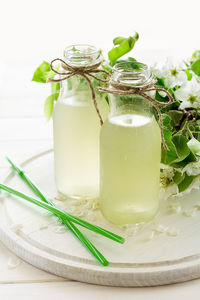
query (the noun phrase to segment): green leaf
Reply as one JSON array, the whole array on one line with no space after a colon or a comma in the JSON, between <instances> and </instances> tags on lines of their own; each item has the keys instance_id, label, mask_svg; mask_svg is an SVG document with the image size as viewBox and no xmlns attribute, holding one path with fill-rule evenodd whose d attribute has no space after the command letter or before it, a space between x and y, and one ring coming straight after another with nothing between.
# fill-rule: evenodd
<instances>
[{"instance_id":1,"label":"green leaf","mask_svg":"<svg viewBox=\"0 0 200 300\"><path fill-rule=\"evenodd\" d=\"M157 77L156 80L157 80L156 85L160 87L165 87L165 83L163 82L165 82L165 78L164 77L160 78Z\"/></svg>"},{"instance_id":2,"label":"green leaf","mask_svg":"<svg viewBox=\"0 0 200 300\"><path fill-rule=\"evenodd\" d=\"M105 70L111 73L112 73L112 68L106 65L101 64L103 65L100 66Z\"/></svg>"},{"instance_id":3,"label":"green leaf","mask_svg":"<svg viewBox=\"0 0 200 300\"><path fill-rule=\"evenodd\" d=\"M198 59L192 63L191 68L194 73L198 76L200 76L200 58Z\"/></svg>"},{"instance_id":4,"label":"green leaf","mask_svg":"<svg viewBox=\"0 0 200 300\"><path fill-rule=\"evenodd\" d=\"M47 73L51 71L50 64L48 62L44 61L36 70L34 73L32 80L33 81L42 83L46 83L47 77L48 79Z\"/></svg>"},{"instance_id":5,"label":"green leaf","mask_svg":"<svg viewBox=\"0 0 200 300\"><path fill-rule=\"evenodd\" d=\"M173 177L173 182L177 184L178 185L183 181L185 177L185 173L181 174L183 173L176 171Z\"/></svg>"},{"instance_id":6,"label":"green leaf","mask_svg":"<svg viewBox=\"0 0 200 300\"><path fill-rule=\"evenodd\" d=\"M167 129L169 128L164 127L163 129L163 133L164 135L165 141L168 147L168 150L164 150L163 146L162 149L162 151L161 162L167 165L170 165L173 161L177 159L178 157L176 150L176 148L172 141L172 135L171 130Z\"/></svg>"},{"instance_id":7,"label":"green leaf","mask_svg":"<svg viewBox=\"0 0 200 300\"><path fill-rule=\"evenodd\" d=\"M171 121L171 117L167 114L162 114L163 126L169 129L170 131L172 128Z\"/></svg>"},{"instance_id":8,"label":"green leaf","mask_svg":"<svg viewBox=\"0 0 200 300\"><path fill-rule=\"evenodd\" d=\"M51 70L47 72L45 72L46 79L47 78L52 78L57 74L53 71ZM54 69L57 71L59 70L60 66L61 65L57 65L53 67L55 68Z\"/></svg>"},{"instance_id":9,"label":"green leaf","mask_svg":"<svg viewBox=\"0 0 200 300\"><path fill-rule=\"evenodd\" d=\"M195 51L192 55L192 60L196 60L200 58L200 50Z\"/></svg>"},{"instance_id":10,"label":"green leaf","mask_svg":"<svg viewBox=\"0 0 200 300\"><path fill-rule=\"evenodd\" d=\"M132 37L125 38L123 37L118 37L113 40L114 45L116 45L115 47L108 52L108 56L110 61L112 62L116 61L116 60L132 50L135 44L139 37L138 33L134 33L136 34Z\"/></svg>"},{"instance_id":11,"label":"green leaf","mask_svg":"<svg viewBox=\"0 0 200 300\"><path fill-rule=\"evenodd\" d=\"M170 119L168 115L168 119L165 115L164 122L163 121L164 126L163 131L165 140L168 147L168 150L164 150L162 147L162 160L161 158L162 163L167 164L178 163L182 161L190 154L190 150L186 143L188 142L187 138L181 135L177 134L173 136L171 130L169 126L171 126L169 123Z\"/></svg>"},{"instance_id":12,"label":"green leaf","mask_svg":"<svg viewBox=\"0 0 200 300\"><path fill-rule=\"evenodd\" d=\"M119 61L119 59L109 63L111 67L113 67L115 64L120 63L128 63L128 66L130 62L137 62L135 58L131 57L126 58L128 59L120 59ZM132 67L133 65L133 69L141 70L139 69L141 69L141 65L137 64L133 64ZM110 74L111 72L112 74L112 69L111 70Z\"/></svg>"},{"instance_id":13,"label":"green leaf","mask_svg":"<svg viewBox=\"0 0 200 300\"><path fill-rule=\"evenodd\" d=\"M200 143L197 139L193 138L187 143L187 145L192 152L194 154L200 156Z\"/></svg>"},{"instance_id":14,"label":"green leaf","mask_svg":"<svg viewBox=\"0 0 200 300\"><path fill-rule=\"evenodd\" d=\"M178 158L173 161L175 162L179 162L183 160L190 154L190 150L187 144L188 141L187 138L182 135L177 134L172 137L172 141L176 148L176 151L178 155Z\"/></svg>"},{"instance_id":15,"label":"green leaf","mask_svg":"<svg viewBox=\"0 0 200 300\"><path fill-rule=\"evenodd\" d=\"M183 168L188 165L188 164L192 162L196 162L198 160L196 156L191 152L190 153L185 159L181 161L176 163L173 163L170 165L176 168Z\"/></svg>"},{"instance_id":16,"label":"green leaf","mask_svg":"<svg viewBox=\"0 0 200 300\"><path fill-rule=\"evenodd\" d=\"M186 69L185 72L187 76L188 81L190 81L192 78L192 72L191 74L189 69Z\"/></svg>"},{"instance_id":17,"label":"green leaf","mask_svg":"<svg viewBox=\"0 0 200 300\"><path fill-rule=\"evenodd\" d=\"M105 99L109 106L109 100L108 95L109 94L105 93L103 94Z\"/></svg>"},{"instance_id":18,"label":"green leaf","mask_svg":"<svg viewBox=\"0 0 200 300\"><path fill-rule=\"evenodd\" d=\"M157 101L162 102L168 102L169 100L167 96L164 97L160 95L158 91L156 91L155 98Z\"/></svg>"},{"instance_id":19,"label":"green leaf","mask_svg":"<svg viewBox=\"0 0 200 300\"><path fill-rule=\"evenodd\" d=\"M174 160L178 158L178 157L175 145L174 144L172 141L172 132L171 119L167 114L163 114L162 116L163 124L163 132L166 144L167 144L168 148L168 150L164 150L163 146L162 149L162 155L161 162L165 164L169 164L173 162Z\"/></svg>"},{"instance_id":20,"label":"green leaf","mask_svg":"<svg viewBox=\"0 0 200 300\"><path fill-rule=\"evenodd\" d=\"M165 112L167 112L171 110L177 110L179 108L180 104L180 102L178 101L174 101L173 103L164 107L160 107L162 113Z\"/></svg>"},{"instance_id":21,"label":"green leaf","mask_svg":"<svg viewBox=\"0 0 200 300\"><path fill-rule=\"evenodd\" d=\"M60 83L58 82L52 82L51 85L51 91L52 95L54 98L54 100L57 100L59 96L60 88Z\"/></svg>"},{"instance_id":22,"label":"green leaf","mask_svg":"<svg viewBox=\"0 0 200 300\"><path fill-rule=\"evenodd\" d=\"M183 112L176 110L171 110L166 113L171 117L171 125L174 127L178 124L183 114Z\"/></svg>"},{"instance_id":23,"label":"green leaf","mask_svg":"<svg viewBox=\"0 0 200 300\"><path fill-rule=\"evenodd\" d=\"M168 142L167 144L168 148L168 150L164 150L162 147L162 155L161 162L164 164L169 165L177 158L176 149L172 142Z\"/></svg>"},{"instance_id":24,"label":"green leaf","mask_svg":"<svg viewBox=\"0 0 200 300\"><path fill-rule=\"evenodd\" d=\"M44 107L44 111L47 121L51 118L53 112L54 102L54 95L51 95L46 99Z\"/></svg>"},{"instance_id":25,"label":"green leaf","mask_svg":"<svg viewBox=\"0 0 200 300\"><path fill-rule=\"evenodd\" d=\"M113 44L115 45L119 45L120 44L125 40L127 39L123 37L117 37L113 39Z\"/></svg>"},{"instance_id":26,"label":"green leaf","mask_svg":"<svg viewBox=\"0 0 200 300\"><path fill-rule=\"evenodd\" d=\"M176 109L180 106L180 102L178 101L173 101L173 103L169 105L165 106L160 106L160 109L162 113L167 112L170 110L175 110L173 109L178 110ZM158 91L156 91L155 98L157 101L162 102L168 102L169 100L168 96L166 96L164 97L159 94ZM172 95L173 97L173 91L169 90L168 90Z\"/></svg>"},{"instance_id":27,"label":"green leaf","mask_svg":"<svg viewBox=\"0 0 200 300\"><path fill-rule=\"evenodd\" d=\"M136 59L132 57L128 57L127 59L128 61L132 61L132 62L136 61Z\"/></svg>"},{"instance_id":28,"label":"green leaf","mask_svg":"<svg viewBox=\"0 0 200 300\"><path fill-rule=\"evenodd\" d=\"M195 112L194 110L193 115L195 116L195 120L193 120L189 122L188 123L188 127L190 131L194 138L195 137L199 142L200 140L200 120L198 120L199 116L199 111L197 111Z\"/></svg>"},{"instance_id":29,"label":"green leaf","mask_svg":"<svg viewBox=\"0 0 200 300\"><path fill-rule=\"evenodd\" d=\"M183 180L178 185L179 192L183 192L184 191L189 187L196 176L188 176L185 172L185 176Z\"/></svg>"}]
</instances>

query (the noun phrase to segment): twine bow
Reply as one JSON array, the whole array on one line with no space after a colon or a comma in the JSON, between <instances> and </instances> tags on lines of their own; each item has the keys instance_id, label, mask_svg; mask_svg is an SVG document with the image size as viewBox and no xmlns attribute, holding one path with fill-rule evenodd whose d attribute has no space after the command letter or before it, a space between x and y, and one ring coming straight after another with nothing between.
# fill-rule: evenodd
<instances>
[{"instance_id":1,"label":"twine bow","mask_svg":"<svg viewBox=\"0 0 200 300\"><path fill-rule=\"evenodd\" d=\"M64 77L57 79L53 79L49 78L46 82L60 82L74 76L75 75L79 75L86 79L87 82L91 91L93 103L97 113L100 120L100 125L103 125L103 121L97 104L95 92L94 88L90 79L89 76L101 82L105 82L106 83L110 80L100 78L94 75L94 73L103 73L109 76L111 75L108 71L97 68L101 65L101 61L97 63L87 66L75 66L70 65L63 60L59 58L53 59L50 65L52 71L59 75L64 75ZM56 70L53 66L53 62L57 61L61 62L61 63L62 68L67 72L61 72Z\"/></svg>"},{"instance_id":2,"label":"twine bow","mask_svg":"<svg viewBox=\"0 0 200 300\"><path fill-rule=\"evenodd\" d=\"M163 122L161 113L160 109L158 105L162 106L166 106L172 103L173 102L173 98L169 92L163 88L154 87L155 81L153 80L149 83L145 85L139 86L138 87L134 86L127 85L120 83L112 81L110 81L111 89L101 88L99 88L100 91L112 94L115 94L123 96L128 95L132 95L136 94L140 95L147 100L152 103L152 104L155 108L158 114L160 122L161 132L161 137L164 149L168 151L168 148L164 137L163 130ZM168 102L162 102L158 101L147 94L146 93L151 91L160 91L164 92L168 96L169 100Z\"/></svg>"}]
</instances>

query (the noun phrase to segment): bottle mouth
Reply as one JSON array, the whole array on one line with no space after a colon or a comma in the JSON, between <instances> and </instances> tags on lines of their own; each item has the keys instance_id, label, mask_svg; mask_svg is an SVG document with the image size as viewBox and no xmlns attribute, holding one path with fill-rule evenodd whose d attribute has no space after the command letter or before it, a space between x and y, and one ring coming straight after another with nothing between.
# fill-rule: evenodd
<instances>
[{"instance_id":1,"label":"bottle mouth","mask_svg":"<svg viewBox=\"0 0 200 300\"><path fill-rule=\"evenodd\" d=\"M114 66L113 71L112 79L113 81L127 85L139 86L148 84L152 82L153 78L152 74L148 66L142 63L134 61L129 61L131 62L122 62L118 63Z\"/></svg>"},{"instance_id":2,"label":"bottle mouth","mask_svg":"<svg viewBox=\"0 0 200 300\"><path fill-rule=\"evenodd\" d=\"M71 45L65 48L64 51L64 57L65 61L71 65L91 65L100 62L101 58L101 55L97 48L93 46L85 44L74 44L76 45Z\"/></svg>"}]
</instances>

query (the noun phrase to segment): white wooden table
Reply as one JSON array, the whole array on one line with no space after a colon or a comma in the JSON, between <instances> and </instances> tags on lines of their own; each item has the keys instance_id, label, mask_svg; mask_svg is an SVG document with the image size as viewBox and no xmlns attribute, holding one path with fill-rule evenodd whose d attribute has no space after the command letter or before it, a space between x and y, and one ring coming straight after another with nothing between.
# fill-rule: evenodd
<instances>
[{"instance_id":1,"label":"white wooden table","mask_svg":"<svg viewBox=\"0 0 200 300\"><path fill-rule=\"evenodd\" d=\"M9 168L5 158L5 154L9 156L19 163L35 154L43 151L52 147L52 122L46 123L43 113L43 105L45 97L49 94L47 86L34 83L30 81L34 67L19 66L24 69L20 74L12 69L5 68L3 78L0 78L0 86L1 90L0 97L0 181L2 181ZM199 299L200 291L200 280L195 280L184 283L166 286L147 288L123 288L105 287L86 284L63 279L40 270L22 261L20 262L19 266L13 269L9 269L8 264L9 259L14 256L4 245L0 244L0 299L36 299L36 297L43 299L56 299L56 295L60 299L104 299L120 299L124 298L129 299L152 299L156 297L160 300L171 299ZM12 72L12 80L9 80L10 72Z\"/></svg>"}]
</instances>

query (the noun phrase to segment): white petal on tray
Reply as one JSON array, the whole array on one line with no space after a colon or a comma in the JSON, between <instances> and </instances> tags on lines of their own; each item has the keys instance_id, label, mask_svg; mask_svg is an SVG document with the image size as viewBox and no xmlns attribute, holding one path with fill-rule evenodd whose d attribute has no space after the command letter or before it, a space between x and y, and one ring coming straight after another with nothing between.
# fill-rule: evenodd
<instances>
[{"instance_id":1,"label":"white petal on tray","mask_svg":"<svg viewBox=\"0 0 200 300\"><path fill-rule=\"evenodd\" d=\"M48 224L46 223L40 223L39 225L39 229L42 230L48 228Z\"/></svg>"},{"instance_id":2,"label":"white petal on tray","mask_svg":"<svg viewBox=\"0 0 200 300\"><path fill-rule=\"evenodd\" d=\"M8 267L8 269L14 269L18 267L20 265L21 261L18 257L14 256L13 256L9 258L7 263Z\"/></svg>"},{"instance_id":3,"label":"white petal on tray","mask_svg":"<svg viewBox=\"0 0 200 300\"><path fill-rule=\"evenodd\" d=\"M155 236L155 231L151 231L151 232L148 237L147 240L153 240Z\"/></svg>"},{"instance_id":4,"label":"white petal on tray","mask_svg":"<svg viewBox=\"0 0 200 300\"><path fill-rule=\"evenodd\" d=\"M10 228L13 232L17 233L23 228L23 224L17 223L13 223L10 227Z\"/></svg>"},{"instance_id":5,"label":"white petal on tray","mask_svg":"<svg viewBox=\"0 0 200 300\"><path fill-rule=\"evenodd\" d=\"M53 230L55 231L53 232L60 234L60 233L64 233L67 229L66 225L65 227L63 226L56 226Z\"/></svg>"},{"instance_id":6,"label":"white petal on tray","mask_svg":"<svg viewBox=\"0 0 200 300\"><path fill-rule=\"evenodd\" d=\"M178 229L173 228L169 230L168 229L167 234L170 236L174 236L174 237L179 235L180 234L180 230Z\"/></svg>"},{"instance_id":7,"label":"white petal on tray","mask_svg":"<svg viewBox=\"0 0 200 300\"><path fill-rule=\"evenodd\" d=\"M168 227L161 224L159 224L155 229L156 232L159 233L163 233L167 231L168 229Z\"/></svg>"},{"instance_id":8,"label":"white petal on tray","mask_svg":"<svg viewBox=\"0 0 200 300\"><path fill-rule=\"evenodd\" d=\"M195 208L188 210L184 211L183 214L184 216L189 217L194 217L196 214L197 209L195 206Z\"/></svg>"}]
</instances>

